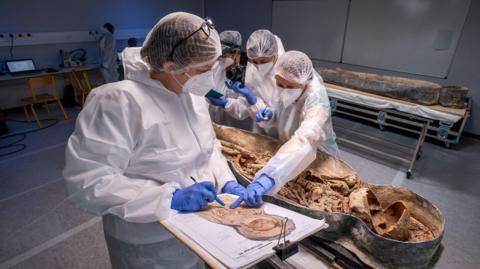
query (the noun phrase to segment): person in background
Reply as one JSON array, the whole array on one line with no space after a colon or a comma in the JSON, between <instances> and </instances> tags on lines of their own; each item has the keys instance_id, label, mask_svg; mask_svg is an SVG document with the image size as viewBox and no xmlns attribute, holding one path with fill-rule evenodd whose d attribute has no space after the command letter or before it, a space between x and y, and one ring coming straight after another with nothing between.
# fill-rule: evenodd
<instances>
[{"instance_id":1,"label":"person in background","mask_svg":"<svg viewBox=\"0 0 480 269\"><path fill-rule=\"evenodd\" d=\"M110 23L105 23L102 29L102 33L99 39L100 57L100 65L101 63L100 71L105 82L105 83L109 83L118 81L119 75L117 69L117 57L116 42L114 37L115 27Z\"/></svg>"},{"instance_id":2,"label":"person in background","mask_svg":"<svg viewBox=\"0 0 480 269\"><path fill-rule=\"evenodd\" d=\"M239 198L231 207L235 207L244 201L250 206L258 206L263 203L262 196L267 193L273 194L279 191L283 185L297 176L315 160L318 148L334 156L338 156L338 148L335 141L336 137L332 127L330 104L323 81L314 69L311 61L307 55L298 51L288 51L280 57L276 64L274 74L279 95L279 100L274 114L271 119L258 122L262 128L273 128L279 135L278 137L284 144L262 169L258 171L253 182L248 186L244 196Z\"/></svg>"},{"instance_id":3,"label":"person in background","mask_svg":"<svg viewBox=\"0 0 480 269\"><path fill-rule=\"evenodd\" d=\"M118 68L117 69L119 76L119 80L123 80L124 78L124 73L123 60L122 56L123 52L117 54L117 64ZM137 47L137 39L132 37L127 40L127 48L133 47Z\"/></svg>"},{"instance_id":4,"label":"person in background","mask_svg":"<svg viewBox=\"0 0 480 269\"><path fill-rule=\"evenodd\" d=\"M75 129L68 142L66 149L66 165L63 172L70 200L89 212L103 216L104 232L113 268L204 268L204 264L199 258L161 226L159 222L178 212L192 212L204 209L220 192L243 196L244 188L238 184L221 152L221 146L215 135L209 113L205 94L214 87L214 73L221 51L219 36L210 21L188 13L176 12L163 17L151 30L142 47L124 49L125 80L100 86L92 91L77 119Z\"/></svg>"},{"instance_id":5,"label":"person in background","mask_svg":"<svg viewBox=\"0 0 480 269\"><path fill-rule=\"evenodd\" d=\"M132 37L128 39L127 42L127 47L137 47L137 43L138 43L136 38Z\"/></svg>"},{"instance_id":6,"label":"person in background","mask_svg":"<svg viewBox=\"0 0 480 269\"><path fill-rule=\"evenodd\" d=\"M215 90L225 95L223 97L217 98L208 97L211 105L209 109L212 120L216 123L223 125L230 126L247 130L251 130L253 122L249 118L243 119L239 119L235 117L235 113L231 113L239 106L243 106L245 100L241 101L237 98L245 98L240 94L235 92L227 87L226 83L228 80L226 76L227 70L234 68L239 62L240 58L242 39L240 32L228 30L220 33L220 39L222 46L222 56L219 61L219 67L215 75L216 86Z\"/></svg>"}]
</instances>

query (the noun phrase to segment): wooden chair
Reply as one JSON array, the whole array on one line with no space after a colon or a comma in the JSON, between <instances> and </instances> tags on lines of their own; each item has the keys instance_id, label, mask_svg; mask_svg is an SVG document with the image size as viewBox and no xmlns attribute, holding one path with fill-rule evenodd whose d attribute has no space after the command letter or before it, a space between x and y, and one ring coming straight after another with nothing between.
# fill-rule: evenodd
<instances>
[{"instance_id":1,"label":"wooden chair","mask_svg":"<svg viewBox=\"0 0 480 269\"><path fill-rule=\"evenodd\" d=\"M63 114L65 119L68 119L68 116L63 107L63 106L58 97L55 85L55 78L51 75L49 76L31 78L27 79L27 83L31 92L31 97L21 99L24 111L27 121L31 122L27 107L29 106L35 118L37 125L42 129L42 125L38 117L38 115L35 109L35 105L39 104L43 104L50 118L50 114L49 103L56 102ZM47 87L51 88L51 93L36 94L36 90L48 88Z\"/></svg>"},{"instance_id":2,"label":"wooden chair","mask_svg":"<svg viewBox=\"0 0 480 269\"><path fill-rule=\"evenodd\" d=\"M88 72L86 71L77 71L73 70L72 73L73 77L75 80L80 90L80 95L77 95L77 93L75 93L75 99L77 103L83 106L85 102L86 98L92 89L90 82L89 83ZM79 96L81 99L81 101L78 100Z\"/></svg>"}]
</instances>

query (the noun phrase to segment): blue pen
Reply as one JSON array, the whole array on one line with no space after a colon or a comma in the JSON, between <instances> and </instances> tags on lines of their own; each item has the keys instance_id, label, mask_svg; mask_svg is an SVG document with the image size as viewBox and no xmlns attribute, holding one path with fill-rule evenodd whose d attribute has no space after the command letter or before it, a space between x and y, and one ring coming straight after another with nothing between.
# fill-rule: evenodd
<instances>
[{"instance_id":1,"label":"blue pen","mask_svg":"<svg viewBox=\"0 0 480 269\"><path fill-rule=\"evenodd\" d=\"M225 203L219 198L217 198L219 197L215 195L214 197L215 201L219 203L221 206L225 206ZM196 183L198 183L193 176L189 177Z\"/></svg>"}]
</instances>

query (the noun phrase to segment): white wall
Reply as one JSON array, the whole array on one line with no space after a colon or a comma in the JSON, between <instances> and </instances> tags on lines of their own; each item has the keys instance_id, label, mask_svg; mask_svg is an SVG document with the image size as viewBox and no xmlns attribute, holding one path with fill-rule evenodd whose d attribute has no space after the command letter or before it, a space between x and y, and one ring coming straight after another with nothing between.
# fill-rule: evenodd
<instances>
[{"instance_id":1,"label":"white wall","mask_svg":"<svg viewBox=\"0 0 480 269\"><path fill-rule=\"evenodd\" d=\"M360 71L377 73L387 75L399 76L430 81L448 85L461 85L469 88L469 95L472 100L472 116L467 123L466 130L468 132L480 135L480 43L480 1L472 1L470 6L464 26L446 78L436 78L428 76L423 76L365 67L361 66L321 61L315 61L318 63L328 67L337 67Z\"/></svg>"},{"instance_id":2,"label":"white wall","mask_svg":"<svg viewBox=\"0 0 480 269\"><path fill-rule=\"evenodd\" d=\"M243 42L244 44L246 41L252 32L258 29L271 29L272 19L272 0L244 0L240 1L234 0L205 0L205 14L213 19L216 29L220 32L226 30L238 30L242 34Z\"/></svg>"}]
</instances>

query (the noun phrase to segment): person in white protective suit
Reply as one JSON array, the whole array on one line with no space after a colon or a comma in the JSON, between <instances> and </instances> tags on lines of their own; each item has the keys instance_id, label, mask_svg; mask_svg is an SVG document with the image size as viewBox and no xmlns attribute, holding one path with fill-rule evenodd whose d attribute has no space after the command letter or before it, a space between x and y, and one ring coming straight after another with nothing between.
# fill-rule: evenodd
<instances>
[{"instance_id":1,"label":"person in white protective suit","mask_svg":"<svg viewBox=\"0 0 480 269\"><path fill-rule=\"evenodd\" d=\"M261 115L263 120L271 117L278 98L278 94L276 93L275 82L273 74L273 68L279 56L285 52L281 40L268 30L261 29L253 32L247 41L246 50L249 62L247 68L244 88L240 82L230 84L230 88L243 96L235 99L228 99L228 103L224 106L227 113L237 119L244 119L249 118L253 121L257 121L257 111L261 110L268 107L265 115ZM252 121L253 131L260 132L266 131L269 134L268 130L257 128L256 124Z\"/></svg>"},{"instance_id":2,"label":"person in white protective suit","mask_svg":"<svg viewBox=\"0 0 480 269\"><path fill-rule=\"evenodd\" d=\"M321 78L314 69L311 61L306 54L298 51L288 51L280 57L275 68L275 77L280 99L272 118L258 123L263 128L274 128L279 135L278 137L284 144L262 169L257 172L254 181L247 187L247 191L231 206L236 207L244 200L249 206L258 206L263 203L262 196L267 193L277 193L283 185L297 176L315 160L318 148L334 156L338 156L338 148L335 141L336 137L332 128L330 104L325 87Z\"/></svg>"},{"instance_id":3,"label":"person in white protective suit","mask_svg":"<svg viewBox=\"0 0 480 269\"><path fill-rule=\"evenodd\" d=\"M240 58L240 50L242 42L241 32L229 30L228 31L224 31L219 34L222 47L222 56L219 61L219 65L214 76L216 86L214 90L225 95L220 98L214 98L210 97L208 98L211 104L209 110L212 120L216 123L223 125L230 126L247 130L251 130L253 122L249 118L245 119L237 119L226 112L225 107L229 103L234 102L238 98L243 98L240 94L235 92L227 87L226 83L228 80L226 75L226 71L235 67Z\"/></svg>"},{"instance_id":4,"label":"person in white protective suit","mask_svg":"<svg viewBox=\"0 0 480 269\"><path fill-rule=\"evenodd\" d=\"M117 70L117 54L115 40L114 35L114 26L110 23L106 23L101 30L102 34L99 39L100 57L100 64L101 62L100 70L101 74L104 79L105 83L117 82L119 78L119 74Z\"/></svg>"},{"instance_id":5,"label":"person in white protective suit","mask_svg":"<svg viewBox=\"0 0 480 269\"><path fill-rule=\"evenodd\" d=\"M83 209L102 216L106 240L113 268L204 268L203 262L193 253L164 229L158 222L167 218L176 211L189 212L201 210L214 199L217 191L243 196L244 188L237 183L221 152L221 146L215 135L208 111L208 104L204 96L213 86L213 71L221 53L219 37L211 22L191 14L178 12L163 17L149 33L142 48L127 48L123 53L126 80L101 86L93 90L78 117L74 132L69 139L66 151L66 164L63 173L71 200ZM193 183L192 176L199 183Z\"/></svg>"}]
</instances>

